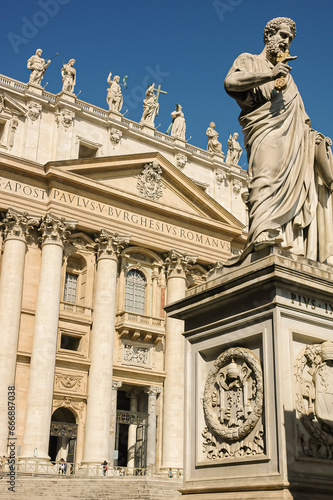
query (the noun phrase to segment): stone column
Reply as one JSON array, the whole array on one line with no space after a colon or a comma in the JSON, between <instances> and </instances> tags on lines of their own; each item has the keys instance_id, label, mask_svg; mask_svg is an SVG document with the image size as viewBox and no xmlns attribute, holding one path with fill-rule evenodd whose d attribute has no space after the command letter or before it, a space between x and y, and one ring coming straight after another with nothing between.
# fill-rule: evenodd
<instances>
[{"instance_id":1,"label":"stone column","mask_svg":"<svg viewBox=\"0 0 333 500\"><path fill-rule=\"evenodd\" d=\"M75 222L56 217L49 213L43 219L39 230L42 232L42 256L37 299L32 353L30 366L29 385L27 397L27 405L23 445L22 458L34 458L38 460L49 460L48 451L52 405L59 314L62 263L64 244L70 231L75 229Z\"/></svg>"},{"instance_id":2,"label":"stone column","mask_svg":"<svg viewBox=\"0 0 333 500\"><path fill-rule=\"evenodd\" d=\"M130 423L128 430L128 443L127 464L127 468L131 469L135 467L135 457L136 439L137 423ZM134 390L127 395L130 399L130 412L138 412L138 390ZM132 474L134 471L128 471Z\"/></svg>"},{"instance_id":3,"label":"stone column","mask_svg":"<svg viewBox=\"0 0 333 500\"><path fill-rule=\"evenodd\" d=\"M118 389L122 386L122 381L118 381L114 380L113 382L112 380L111 402L110 428L110 452L109 456L110 460L109 463L114 466L114 457L115 443L116 431L117 409L117 393Z\"/></svg>"},{"instance_id":4,"label":"stone column","mask_svg":"<svg viewBox=\"0 0 333 500\"><path fill-rule=\"evenodd\" d=\"M163 425L162 468L168 468L170 467L183 468L183 433L184 411L184 339L182 335L184 328L184 324L182 320L167 317L166 330L165 363L166 378L164 386ZM186 283L186 271L188 266L196 262L196 258L172 249L165 262L167 273L167 305L185 297Z\"/></svg>"},{"instance_id":5,"label":"stone column","mask_svg":"<svg viewBox=\"0 0 333 500\"><path fill-rule=\"evenodd\" d=\"M94 316L91 340L91 349L90 353L91 363L89 374L87 410L85 433L85 438L83 462L87 464L100 464L105 460L110 461L110 429L113 357L115 324L118 260L118 256L131 237L112 233L103 229L100 236L96 240L98 248L98 263L96 287L94 305Z\"/></svg>"},{"instance_id":6,"label":"stone column","mask_svg":"<svg viewBox=\"0 0 333 500\"><path fill-rule=\"evenodd\" d=\"M10 208L2 222L3 231L5 240L0 281L0 327L1 337L0 362L0 456L7 455L8 419L8 411L7 407L8 397L8 386L15 386L15 381L17 350L20 323L24 273L24 268L26 248L26 241L32 227L38 224L40 219L28 216L26 213L20 213Z\"/></svg>"},{"instance_id":7,"label":"stone column","mask_svg":"<svg viewBox=\"0 0 333 500\"><path fill-rule=\"evenodd\" d=\"M157 394L161 393L161 388L159 387L150 386L144 390L148 395L148 421L147 444L147 468L155 469L156 459L156 402Z\"/></svg>"}]
</instances>

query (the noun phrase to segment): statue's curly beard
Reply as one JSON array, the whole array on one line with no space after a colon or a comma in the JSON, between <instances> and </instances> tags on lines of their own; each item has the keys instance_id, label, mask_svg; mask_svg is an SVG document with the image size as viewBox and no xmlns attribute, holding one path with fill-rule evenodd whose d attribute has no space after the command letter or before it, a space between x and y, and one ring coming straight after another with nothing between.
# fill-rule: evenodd
<instances>
[{"instance_id":1,"label":"statue's curly beard","mask_svg":"<svg viewBox=\"0 0 333 500\"><path fill-rule=\"evenodd\" d=\"M286 47L284 46L283 42L277 42L273 40L271 40L267 42L266 47L266 52L270 59L276 59L277 55L281 53L286 51Z\"/></svg>"}]
</instances>

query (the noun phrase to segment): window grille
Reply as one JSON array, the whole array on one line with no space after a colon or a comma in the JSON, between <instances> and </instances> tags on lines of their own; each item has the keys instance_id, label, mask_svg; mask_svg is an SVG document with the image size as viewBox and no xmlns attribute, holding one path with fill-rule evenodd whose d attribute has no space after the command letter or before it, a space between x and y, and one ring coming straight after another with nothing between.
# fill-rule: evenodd
<instances>
[{"instance_id":1,"label":"window grille","mask_svg":"<svg viewBox=\"0 0 333 500\"><path fill-rule=\"evenodd\" d=\"M145 301L146 281L144 275L139 271L135 269L131 269L126 276L125 299L125 310L141 314L145 314Z\"/></svg>"},{"instance_id":2,"label":"window grille","mask_svg":"<svg viewBox=\"0 0 333 500\"><path fill-rule=\"evenodd\" d=\"M78 280L78 275L67 273L66 274L65 282L64 295L64 299L62 299L66 302L76 303L77 284Z\"/></svg>"}]
</instances>

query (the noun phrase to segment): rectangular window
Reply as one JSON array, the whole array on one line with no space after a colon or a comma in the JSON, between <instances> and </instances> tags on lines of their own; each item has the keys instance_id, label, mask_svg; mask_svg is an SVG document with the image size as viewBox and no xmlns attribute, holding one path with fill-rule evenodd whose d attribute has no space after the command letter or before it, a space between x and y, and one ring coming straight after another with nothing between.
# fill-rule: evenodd
<instances>
[{"instance_id":1,"label":"rectangular window","mask_svg":"<svg viewBox=\"0 0 333 500\"><path fill-rule=\"evenodd\" d=\"M66 273L64 292L64 296L63 300L66 302L76 303L77 285L78 279L78 275L73 274L69 273Z\"/></svg>"},{"instance_id":2,"label":"rectangular window","mask_svg":"<svg viewBox=\"0 0 333 500\"><path fill-rule=\"evenodd\" d=\"M68 335L62 334L61 337L60 348L62 349L74 351L78 351L79 349L80 341L80 337L76 337Z\"/></svg>"}]
</instances>

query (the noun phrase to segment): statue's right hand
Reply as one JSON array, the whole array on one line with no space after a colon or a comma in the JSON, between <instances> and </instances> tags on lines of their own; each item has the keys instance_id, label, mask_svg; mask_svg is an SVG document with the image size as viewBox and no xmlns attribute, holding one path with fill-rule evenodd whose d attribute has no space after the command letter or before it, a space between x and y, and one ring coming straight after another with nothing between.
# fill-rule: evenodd
<instances>
[{"instance_id":1,"label":"statue's right hand","mask_svg":"<svg viewBox=\"0 0 333 500\"><path fill-rule=\"evenodd\" d=\"M272 71L272 80L274 80L280 77L286 77L288 74L292 69L292 67L287 64L288 61L293 60L297 58L297 56L290 56L283 59L275 65Z\"/></svg>"}]
</instances>

